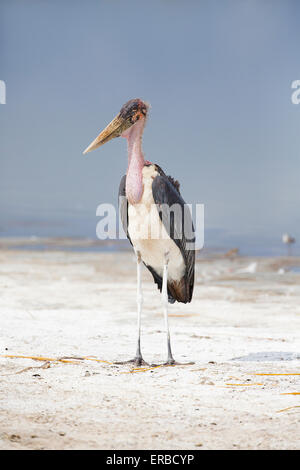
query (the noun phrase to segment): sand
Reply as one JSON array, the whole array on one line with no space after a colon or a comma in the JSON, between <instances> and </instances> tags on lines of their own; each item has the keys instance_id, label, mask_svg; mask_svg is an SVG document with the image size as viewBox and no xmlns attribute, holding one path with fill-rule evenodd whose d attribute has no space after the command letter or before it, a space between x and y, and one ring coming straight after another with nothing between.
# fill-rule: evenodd
<instances>
[{"instance_id":1,"label":"sand","mask_svg":"<svg viewBox=\"0 0 300 470\"><path fill-rule=\"evenodd\" d=\"M1 321L0 344L0 449L299 449L300 423L300 274L285 271L289 265L300 265L300 259L223 257L198 260L194 301L189 305L175 304L170 307L171 336L174 355L178 361L195 361L193 365L147 368L136 371L129 365L115 365L115 361L129 359L134 356L136 335L135 262L132 253L97 253L58 251L17 251L3 248L0 252L0 315ZM151 363L162 363L166 357L166 346L160 296L146 268L143 274L144 301L142 343L144 358ZM39 361L14 356L45 357Z\"/></svg>"}]
</instances>

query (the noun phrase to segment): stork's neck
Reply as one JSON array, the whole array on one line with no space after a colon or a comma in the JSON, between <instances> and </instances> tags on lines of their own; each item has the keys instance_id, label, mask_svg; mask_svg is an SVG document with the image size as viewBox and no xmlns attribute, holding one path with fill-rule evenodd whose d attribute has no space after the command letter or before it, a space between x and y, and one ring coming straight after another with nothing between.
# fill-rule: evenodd
<instances>
[{"instance_id":1,"label":"stork's neck","mask_svg":"<svg viewBox=\"0 0 300 470\"><path fill-rule=\"evenodd\" d=\"M144 166L144 158L142 150L142 137L145 123L144 119L140 119L132 127L129 132L126 136L128 143L128 166L126 180L126 195L130 204L135 204L139 203L142 197L143 193L142 171Z\"/></svg>"}]
</instances>

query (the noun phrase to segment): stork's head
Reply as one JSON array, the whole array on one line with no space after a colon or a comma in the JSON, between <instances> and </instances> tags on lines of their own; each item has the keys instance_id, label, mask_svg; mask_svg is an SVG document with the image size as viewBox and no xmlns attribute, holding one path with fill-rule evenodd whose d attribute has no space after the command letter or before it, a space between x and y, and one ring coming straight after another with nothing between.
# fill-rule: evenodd
<instances>
[{"instance_id":1,"label":"stork's head","mask_svg":"<svg viewBox=\"0 0 300 470\"><path fill-rule=\"evenodd\" d=\"M149 105L137 98L138 99L133 99L124 104L118 114L97 137L85 150L83 153L85 154L99 147L115 137L121 137L119 136L127 137L130 130L133 126L137 125L138 121L144 121L147 115Z\"/></svg>"}]
</instances>

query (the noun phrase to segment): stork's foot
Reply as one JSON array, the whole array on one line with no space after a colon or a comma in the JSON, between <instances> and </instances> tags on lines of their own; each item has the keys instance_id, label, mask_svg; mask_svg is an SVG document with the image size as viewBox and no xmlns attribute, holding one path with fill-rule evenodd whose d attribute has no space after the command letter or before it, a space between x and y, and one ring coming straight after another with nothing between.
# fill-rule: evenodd
<instances>
[{"instance_id":1,"label":"stork's foot","mask_svg":"<svg viewBox=\"0 0 300 470\"><path fill-rule=\"evenodd\" d=\"M143 366L148 366L150 365L146 362L144 360L142 357L136 357L130 360L117 362L113 363L119 365L132 364L138 367Z\"/></svg>"},{"instance_id":2,"label":"stork's foot","mask_svg":"<svg viewBox=\"0 0 300 470\"><path fill-rule=\"evenodd\" d=\"M186 362L179 362L175 361L170 363L172 364L170 365L179 365L183 366L185 365L189 366L187 365L192 365L196 363L194 361Z\"/></svg>"},{"instance_id":3,"label":"stork's foot","mask_svg":"<svg viewBox=\"0 0 300 470\"><path fill-rule=\"evenodd\" d=\"M166 361L168 362L163 363L162 365L168 366L185 365L192 365L196 363L192 361L190 362L183 362L185 363L175 361L174 358L170 358Z\"/></svg>"}]
</instances>

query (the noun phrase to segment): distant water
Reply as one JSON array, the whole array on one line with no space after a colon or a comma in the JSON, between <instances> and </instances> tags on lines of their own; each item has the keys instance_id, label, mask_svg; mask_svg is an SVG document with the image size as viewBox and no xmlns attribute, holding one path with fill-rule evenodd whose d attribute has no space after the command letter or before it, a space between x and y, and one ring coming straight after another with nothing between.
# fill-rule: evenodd
<instances>
[{"instance_id":1,"label":"distant water","mask_svg":"<svg viewBox=\"0 0 300 470\"><path fill-rule=\"evenodd\" d=\"M83 238L59 237L47 238L33 236L29 237L0 237L0 249L8 249L15 250L13 249L36 251L56 251L58 250L78 252L104 252L102 251L110 252L125 251L129 250L131 246L128 240L120 240L116 241L110 240L104 240L104 241L95 239Z\"/></svg>"},{"instance_id":2,"label":"distant water","mask_svg":"<svg viewBox=\"0 0 300 470\"><path fill-rule=\"evenodd\" d=\"M0 246L5 247L1 241L13 238L17 243L9 243L7 248L18 247L18 249L45 250L61 249L75 251L111 251L126 250L131 248L128 240L110 240L102 241L96 239L96 229L97 219L90 216L85 219L65 216L64 218L53 221L37 219L33 218L24 220L2 220L0 224ZM240 255L247 256L287 256L287 248L281 241L281 234L277 234L267 237L245 235L245 236L233 234L221 229L207 229L205 232L205 243L202 251L203 255L208 255L211 253L225 253L232 249L238 249ZM294 256L300 256L300 238L298 244L297 242L291 248L291 254ZM25 240L24 244L21 240Z\"/></svg>"},{"instance_id":3,"label":"distant water","mask_svg":"<svg viewBox=\"0 0 300 470\"><path fill-rule=\"evenodd\" d=\"M12 236L7 237L0 236L0 249L40 251L55 251L59 250L77 252L112 252L133 250L128 240L98 240L94 238L66 237L42 237L32 236L28 237ZM248 246L241 243L238 254L242 256L286 256L287 254L285 247L277 246L259 246L255 247L252 245ZM202 257L208 257L225 254L231 250L235 250L236 245L227 245L219 246L210 244L206 244L200 253ZM300 272L300 266L287 267L287 271L298 273ZM297 256L297 253L295 249L292 255Z\"/></svg>"},{"instance_id":4,"label":"distant water","mask_svg":"<svg viewBox=\"0 0 300 470\"><path fill-rule=\"evenodd\" d=\"M290 266L288 269L290 272L299 273L300 273L300 266Z\"/></svg>"}]
</instances>

